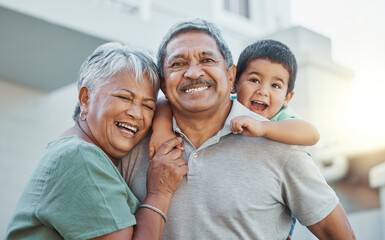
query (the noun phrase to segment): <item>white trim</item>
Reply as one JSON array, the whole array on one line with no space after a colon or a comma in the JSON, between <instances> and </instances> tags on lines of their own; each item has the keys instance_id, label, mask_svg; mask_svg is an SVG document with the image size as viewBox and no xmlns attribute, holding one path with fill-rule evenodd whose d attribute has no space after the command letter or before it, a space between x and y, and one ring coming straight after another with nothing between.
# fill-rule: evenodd
<instances>
[{"instance_id":1,"label":"white trim","mask_svg":"<svg viewBox=\"0 0 385 240\"><path fill-rule=\"evenodd\" d=\"M261 25L256 23L254 17L253 19L254 13L251 11L256 8L252 4L256 1L249 1L250 6L249 7L250 11L249 14L249 18L230 12L225 9L224 0L212 0L212 13L213 19L221 25L231 30L250 37L256 37L260 36L263 29L259 29L258 25Z\"/></svg>"}]
</instances>

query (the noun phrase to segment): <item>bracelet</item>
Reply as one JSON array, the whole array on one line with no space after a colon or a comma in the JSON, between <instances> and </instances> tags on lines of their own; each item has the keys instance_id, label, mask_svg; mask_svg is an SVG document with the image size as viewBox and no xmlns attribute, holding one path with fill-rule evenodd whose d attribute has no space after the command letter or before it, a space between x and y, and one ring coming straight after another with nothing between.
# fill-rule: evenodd
<instances>
[{"instance_id":1,"label":"bracelet","mask_svg":"<svg viewBox=\"0 0 385 240\"><path fill-rule=\"evenodd\" d=\"M150 209L154 211L160 215L161 215L165 222L167 222L167 216L159 209L153 206L146 204L142 204L138 207L141 208L146 208Z\"/></svg>"}]
</instances>

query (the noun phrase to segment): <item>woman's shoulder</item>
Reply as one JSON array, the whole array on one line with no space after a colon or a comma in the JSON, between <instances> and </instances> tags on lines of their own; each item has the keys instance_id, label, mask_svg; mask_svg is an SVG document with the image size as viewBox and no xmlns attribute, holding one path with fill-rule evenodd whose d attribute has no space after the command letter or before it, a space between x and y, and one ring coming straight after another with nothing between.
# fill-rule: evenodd
<instances>
[{"instance_id":1,"label":"woman's shoulder","mask_svg":"<svg viewBox=\"0 0 385 240\"><path fill-rule=\"evenodd\" d=\"M102 150L95 145L87 142L77 136L67 136L51 141L47 146L45 157L49 158L50 160L55 162L63 167L75 167L81 164L82 165L95 164L95 163L99 164L103 163L106 164L110 164L108 158ZM102 159L102 161L99 160Z\"/></svg>"}]
</instances>

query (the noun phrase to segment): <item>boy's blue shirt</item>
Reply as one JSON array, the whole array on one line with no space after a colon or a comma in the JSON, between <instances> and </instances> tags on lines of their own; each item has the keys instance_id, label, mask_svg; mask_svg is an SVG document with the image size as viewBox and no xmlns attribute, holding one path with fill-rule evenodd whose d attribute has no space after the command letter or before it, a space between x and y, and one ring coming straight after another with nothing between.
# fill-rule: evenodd
<instances>
[{"instance_id":1,"label":"boy's blue shirt","mask_svg":"<svg viewBox=\"0 0 385 240\"><path fill-rule=\"evenodd\" d=\"M288 107L282 107L278 113L272 118L269 120L274 121L278 121L290 119L296 119L300 117L290 108Z\"/></svg>"}]
</instances>

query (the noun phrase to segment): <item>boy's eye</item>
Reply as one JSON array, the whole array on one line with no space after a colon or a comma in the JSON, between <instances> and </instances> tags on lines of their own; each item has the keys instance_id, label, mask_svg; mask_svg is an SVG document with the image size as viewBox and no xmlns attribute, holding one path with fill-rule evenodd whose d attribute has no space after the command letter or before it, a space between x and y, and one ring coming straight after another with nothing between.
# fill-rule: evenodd
<instances>
[{"instance_id":1,"label":"boy's eye","mask_svg":"<svg viewBox=\"0 0 385 240\"><path fill-rule=\"evenodd\" d=\"M259 83L261 82L257 79L250 79L251 82L255 83Z\"/></svg>"},{"instance_id":2,"label":"boy's eye","mask_svg":"<svg viewBox=\"0 0 385 240\"><path fill-rule=\"evenodd\" d=\"M282 88L277 84L272 84L273 87L277 89L278 89Z\"/></svg>"}]
</instances>

